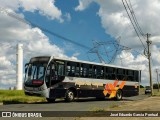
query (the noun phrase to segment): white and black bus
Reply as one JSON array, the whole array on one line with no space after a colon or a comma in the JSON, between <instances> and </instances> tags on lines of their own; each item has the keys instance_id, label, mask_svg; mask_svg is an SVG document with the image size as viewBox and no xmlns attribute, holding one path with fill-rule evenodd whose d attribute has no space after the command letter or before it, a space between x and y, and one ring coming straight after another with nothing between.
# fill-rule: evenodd
<instances>
[{"instance_id":1,"label":"white and black bus","mask_svg":"<svg viewBox=\"0 0 160 120\"><path fill-rule=\"evenodd\" d=\"M24 90L26 95L30 95L41 96L45 97L49 102L54 102L56 98L63 98L67 101L73 101L76 96L76 98L83 97L87 97L106 98L104 97L114 98L118 100L122 99L122 96L128 97L131 96L135 96L139 94L139 82L141 78L141 71L139 70L129 68L106 64L97 63L78 60L75 60L50 56L41 56L39 57L35 57L31 58L29 62L25 66L25 75Z\"/></svg>"}]
</instances>

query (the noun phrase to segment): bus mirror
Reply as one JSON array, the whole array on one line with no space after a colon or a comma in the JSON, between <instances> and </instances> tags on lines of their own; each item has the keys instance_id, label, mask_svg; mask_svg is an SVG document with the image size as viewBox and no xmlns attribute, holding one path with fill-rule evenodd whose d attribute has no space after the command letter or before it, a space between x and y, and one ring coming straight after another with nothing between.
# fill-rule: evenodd
<instances>
[{"instance_id":1,"label":"bus mirror","mask_svg":"<svg viewBox=\"0 0 160 120\"><path fill-rule=\"evenodd\" d=\"M26 74L27 70L29 64L27 62L25 65L25 72Z\"/></svg>"}]
</instances>

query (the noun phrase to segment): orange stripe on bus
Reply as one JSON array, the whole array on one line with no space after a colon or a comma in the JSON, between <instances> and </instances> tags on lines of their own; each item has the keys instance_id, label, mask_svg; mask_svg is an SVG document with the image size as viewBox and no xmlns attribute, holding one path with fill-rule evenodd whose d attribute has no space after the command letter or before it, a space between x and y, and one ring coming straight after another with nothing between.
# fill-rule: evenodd
<instances>
[{"instance_id":1,"label":"orange stripe on bus","mask_svg":"<svg viewBox=\"0 0 160 120\"><path fill-rule=\"evenodd\" d=\"M119 86L118 88L117 85L119 81L120 80L115 80L117 81L114 81L113 85L112 83L108 84L105 85L105 89L104 89L103 93L106 97L107 94L110 94L109 98L112 98L116 96L116 93L118 89L122 89L124 86L126 82L127 81L122 81L120 85Z\"/></svg>"},{"instance_id":2,"label":"orange stripe on bus","mask_svg":"<svg viewBox=\"0 0 160 120\"><path fill-rule=\"evenodd\" d=\"M116 95L116 91L112 91L112 92L109 97L110 98L114 98Z\"/></svg>"},{"instance_id":3,"label":"orange stripe on bus","mask_svg":"<svg viewBox=\"0 0 160 120\"><path fill-rule=\"evenodd\" d=\"M116 87L119 81L120 80L116 80L113 85L115 86L113 87Z\"/></svg>"},{"instance_id":4,"label":"orange stripe on bus","mask_svg":"<svg viewBox=\"0 0 160 120\"><path fill-rule=\"evenodd\" d=\"M103 91L103 92L105 96L107 95L108 91L106 90Z\"/></svg>"},{"instance_id":5,"label":"orange stripe on bus","mask_svg":"<svg viewBox=\"0 0 160 120\"><path fill-rule=\"evenodd\" d=\"M109 86L109 84L106 84L106 89L110 95L111 91L112 92Z\"/></svg>"},{"instance_id":6,"label":"orange stripe on bus","mask_svg":"<svg viewBox=\"0 0 160 120\"><path fill-rule=\"evenodd\" d=\"M121 90L123 88L126 82L127 81L122 81L119 87Z\"/></svg>"},{"instance_id":7,"label":"orange stripe on bus","mask_svg":"<svg viewBox=\"0 0 160 120\"><path fill-rule=\"evenodd\" d=\"M114 85L113 84L109 84L110 90L112 91L116 90L114 88Z\"/></svg>"}]
</instances>

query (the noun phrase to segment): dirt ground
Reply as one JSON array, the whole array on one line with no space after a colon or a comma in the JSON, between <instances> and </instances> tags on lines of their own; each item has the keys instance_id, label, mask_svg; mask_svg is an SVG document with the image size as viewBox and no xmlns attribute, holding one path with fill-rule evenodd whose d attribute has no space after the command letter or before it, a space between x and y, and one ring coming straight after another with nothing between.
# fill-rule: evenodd
<instances>
[{"instance_id":1,"label":"dirt ground","mask_svg":"<svg viewBox=\"0 0 160 120\"><path fill-rule=\"evenodd\" d=\"M122 105L118 106L114 108L110 108L105 110L108 111L160 111L160 97L149 97L143 100L133 101L131 101L123 102ZM79 119L82 120L91 120L89 119L96 120L107 120L105 119L110 120L152 120L150 119L155 120L160 120L160 117L87 117Z\"/></svg>"},{"instance_id":2,"label":"dirt ground","mask_svg":"<svg viewBox=\"0 0 160 120\"><path fill-rule=\"evenodd\" d=\"M160 97L149 97L143 100L134 101L130 101L126 102L126 101L120 106L118 108L114 108L118 110L131 111L160 111Z\"/></svg>"},{"instance_id":3,"label":"dirt ground","mask_svg":"<svg viewBox=\"0 0 160 120\"><path fill-rule=\"evenodd\" d=\"M122 104L119 106L113 106L115 107L105 109L104 113L106 111L160 111L160 97L149 97L142 100L130 101L122 101ZM30 118L30 120L45 120L43 119L48 120L107 120L105 119L110 120L160 120L160 117L76 117L78 118L74 117L59 117L53 118L49 117L51 118ZM17 118L11 118L11 120L17 120ZM29 118L23 118L23 120L27 120ZM5 120L10 120L8 119L2 119Z\"/></svg>"}]
</instances>

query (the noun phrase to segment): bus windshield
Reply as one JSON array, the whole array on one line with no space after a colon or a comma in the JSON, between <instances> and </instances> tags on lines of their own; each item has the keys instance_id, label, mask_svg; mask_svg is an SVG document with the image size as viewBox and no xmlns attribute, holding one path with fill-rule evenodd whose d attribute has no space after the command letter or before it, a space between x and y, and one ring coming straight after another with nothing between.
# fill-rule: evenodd
<instances>
[{"instance_id":1,"label":"bus windshield","mask_svg":"<svg viewBox=\"0 0 160 120\"><path fill-rule=\"evenodd\" d=\"M31 85L33 82L33 80L43 81L44 79L45 72L47 64L48 63L31 63L33 64L28 64L28 65L25 71L25 79L26 83Z\"/></svg>"}]
</instances>

